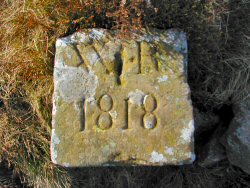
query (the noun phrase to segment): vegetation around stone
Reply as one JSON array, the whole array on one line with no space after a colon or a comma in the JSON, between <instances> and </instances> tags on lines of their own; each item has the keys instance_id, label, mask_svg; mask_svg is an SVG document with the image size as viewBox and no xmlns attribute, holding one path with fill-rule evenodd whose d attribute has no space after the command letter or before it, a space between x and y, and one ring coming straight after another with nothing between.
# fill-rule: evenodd
<instances>
[{"instance_id":1,"label":"vegetation around stone","mask_svg":"<svg viewBox=\"0 0 250 188\"><path fill-rule=\"evenodd\" d=\"M137 168L63 169L52 164L50 160L49 146L51 126L51 118L53 82L52 80L55 43L56 38L62 37L84 28L100 28L115 29L121 32L119 37L131 37L133 32L138 32L143 27L155 27L160 29L179 28L187 33L189 48L189 83L191 88L193 104L200 111L207 113L220 113L226 106L249 98L250 80L250 44L249 28L250 18L250 0L195 0L191 1L175 0L154 0L150 1L134 0L127 1L115 0L83 0L0 0L0 6L0 144L0 159L13 170L14 176L18 176L26 185L36 187L78 187L82 186L91 187L179 187L208 187L245 187L250 186L249 176L239 169L233 166L226 160L209 168L202 168L194 164L193 166L175 167L147 168L143 167ZM210 129L206 134L206 140L198 138L197 148L201 147L209 138L212 132ZM227 126L228 118L221 123ZM3 181L0 177L0 186Z\"/></svg>"}]
</instances>

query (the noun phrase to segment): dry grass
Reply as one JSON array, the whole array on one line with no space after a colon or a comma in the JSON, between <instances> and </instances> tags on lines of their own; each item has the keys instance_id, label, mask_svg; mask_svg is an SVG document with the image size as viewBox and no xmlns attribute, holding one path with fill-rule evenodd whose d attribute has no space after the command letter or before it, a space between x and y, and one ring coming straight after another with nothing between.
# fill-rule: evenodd
<instances>
[{"instance_id":1,"label":"dry grass","mask_svg":"<svg viewBox=\"0 0 250 188\"><path fill-rule=\"evenodd\" d=\"M71 177L73 187L92 187L90 188L103 187L115 188L132 187L140 188L147 187L182 188L210 188L216 187L220 188L235 187L250 187L249 176L244 173L239 169L232 166L226 162L209 169L207 168L202 168L196 165L192 165L181 167L175 167L171 166L165 167L124 167L94 168L72 169L69 170Z\"/></svg>"},{"instance_id":2,"label":"dry grass","mask_svg":"<svg viewBox=\"0 0 250 188\"><path fill-rule=\"evenodd\" d=\"M70 182L65 171L55 166L51 163L49 150L51 111L51 95L53 88L52 76L53 68L53 51L55 38L66 32L66 27L61 26L60 28L53 27L54 23L50 18L51 10L56 4L56 2L46 1L4 1L1 7L1 15L0 48L0 88L0 99L4 105L0 108L0 136L1 140L0 147L0 156L7 161L22 178L22 181L31 186L44 187L62 187Z\"/></svg>"},{"instance_id":3,"label":"dry grass","mask_svg":"<svg viewBox=\"0 0 250 188\"><path fill-rule=\"evenodd\" d=\"M182 186L187 187L194 187L199 181L202 188L210 178L212 183L218 179L226 185L234 183L242 185L247 181L243 173L230 167L234 175L227 173L228 164L219 169L181 168L150 168L129 169L125 168L111 169L84 169L78 174L76 169L67 171L51 164L49 154L49 146L51 123L51 100L53 88L53 82L52 77L53 69L54 46L56 38L67 35L75 31L88 27L100 27L117 29L124 33L130 28L134 31L143 27L156 27L164 29L172 27L182 28L189 36L189 82L192 89L193 104L203 110L210 110L222 104L234 102L249 97L250 69L249 57L250 47L249 42L250 4L249 0L224 1L220 0L198 1L188 1L154 0L148 8L138 0L124 6L117 0L110 1L102 0L14 0L0 0L0 7L0 141L0 157L7 161L21 177L24 182L31 186L40 187L69 187L70 182L75 185L80 184L89 187L113 186L120 187L144 187L148 185L160 187ZM215 172L229 176L231 178L214 175L210 175ZM74 174L83 176L79 182ZM234 177L243 178L241 183ZM118 6L112 6L113 2Z\"/></svg>"},{"instance_id":4,"label":"dry grass","mask_svg":"<svg viewBox=\"0 0 250 188\"><path fill-rule=\"evenodd\" d=\"M214 24L209 32L204 32L207 36L200 40L209 40L207 41L203 41L205 49L200 49L200 50L204 56L191 55L199 51L197 44L203 44L198 41L194 49L191 48L190 57L198 57L198 59L189 62L198 64L191 64L190 74L191 72L190 81L191 85L195 91L194 96L197 99L205 97L210 101L205 105L213 107L217 105L234 103L249 98L250 80L249 73L250 75L250 35L249 37L250 29L250 16L249 12L250 8L250 1L229 1L226 5L225 9L222 8L220 1L214 1L217 5L214 11L213 20L215 20ZM212 34L217 32L221 37L217 38ZM217 15L219 12L220 16Z\"/></svg>"}]
</instances>

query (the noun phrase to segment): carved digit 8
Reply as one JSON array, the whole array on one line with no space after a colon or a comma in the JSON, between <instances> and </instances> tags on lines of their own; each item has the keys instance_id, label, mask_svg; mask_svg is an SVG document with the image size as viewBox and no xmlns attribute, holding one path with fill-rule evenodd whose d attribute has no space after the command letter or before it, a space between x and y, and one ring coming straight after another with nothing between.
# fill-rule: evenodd
<instances>
[{"instance_id":1,"label":"carved digit 8","mask_svg":"<svg viewBox=\"0 0 250 188\"><path fill-rule=\"evenodd\" d=\"M153 113L157 106L157 103L155 98L151 95L146 95L144 98L144 102L143 100L145 110L146 112L143 118L144 127L147 129L152 129L156 127L157 121L156 117L155 117L154 113Z\"/></svg>"},{"instance_id":2,"label":"carved digit 8","mask_svg":"<svg viewBox=\"0 0 250 188\"><path fill-rule=\"evenodd\" d=\"M112 109L113 105L113 101L111 97L108 95L104 95L100 100L100 105L99 103L100 108L102 111L102 112L98 118L98 127L104 130L106 130L112 127L112 119L109 113L108 112Z\"/></svg>"}]
</instances>

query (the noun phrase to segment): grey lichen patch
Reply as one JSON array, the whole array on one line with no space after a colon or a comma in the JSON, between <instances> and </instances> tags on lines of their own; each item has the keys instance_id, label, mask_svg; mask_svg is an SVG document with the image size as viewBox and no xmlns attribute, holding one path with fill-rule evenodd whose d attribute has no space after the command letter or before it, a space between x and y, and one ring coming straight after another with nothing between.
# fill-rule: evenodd
<instances>
[{"instance_id":1,"label":"grey lichen patch","mask_svg":"<svg viewBox=\"0 0 250 188\"><path fill-rule=\"evenodd\" d=\"M187 143L191 143L193 137L194 131L194 120L192 120L188 123L187 127L183 128L181 132L182 134L181 133L182 142Z\"/></svg>"},{"instance_id":2,"label":"grey lichen patch","mask_svg":"<svg viewBox=\"0 0 250 188\"><path fill-rule=\"evenodd\" d=\"M152 163L162 163L167 162L167 160L164 156L164 155L155 151L154 150L151 154L149 161Z\"/></svg>"},{"instance_id":3,"label":"grey lichen patch","mask_svg":"<svg viewBox=\"0 0 250 188\"><path fill-rule=\"evenodd\" d=\"M135 104L139 106L140 105L143 103L143 100L146 94L140 90L136 89L136 91L131 91L128 95L129 101L133 104Z\"/></svg>"},{"instance_id":4,"label":"grey lichen patch","mask_svg":"<svg viewBox=\"0 0 250 188\"><path fill-rule=\"evenodd\" d=\"M105 30L93 29L92 29L89 34L90 37L96 40L101 40L103 38L105 34Z\"/></svg>"},{"instance_id":5,"label":"grey lichen patch","mask_svg":"<svg viewBox=\"0 0 250 188\"><path fill-rule=\"evenodd\" d=\"M53 106L52 111L52 115L56 115L57 109L56 101L58 101L58 96L57 92L54 92L52 100Z\"/></svg>"},{"instance_id":6,"label":"grey lichen patch","mask_svg":"<svg viewBox=\"0 0 250 188\"><path fill-rule=\"evenodd\" d=\"M85 43L90 43L91 41L89 36L84 33L78 32L77 32L74 34L69 38L67 39L72 43L83 43L87 44Z\"/></svg>"},{"instance_id":7,"label":"grey lichen patch","mask_svg":"<svg viewBox=\"0 0 250 188\"><path fill-rule=\"evenodd\" d=\"M56 44L56 48L65 47L70 43L70 42L71 41L66 38L60 38L62 39L57 39Z\"/></svg>"},{"instance_id":8,"label":"grey lichen patch","mask_svg":"<svg viewBox=\"0 0 250 188\"><path fill-rule=\"evenodd\" d=\"M78 32L74 33L74 34L63 38L57 39L56 44L56 48L68 46L70 44L78 44L76 43L90 44L94 41L92 40L101 40L105 33L104 30L93 29L88 32L90 33Z\"/></svg>"},{"instance_id":9,"label":"grey lichen patch","mask_svg":"<svg viewBox=\"0 0 250 188\"><path fill-rule=\"evenodd\" d=\"M90 98L94 96L95 94L98 83L98 79L96 75L92 71L86 72L84 69L80 68L69 67L67 68L56 68L54 77L55 81L55 91L59 91L60 95L65 102L70 103L75 101L79 101L86 98Z\"/></svg>"},{"instance_id":10,"label":"grey lichen patch","mask_svg":"<svg viewBox=\"0 0 250 188\"><path fill-rule=\"evenodd\" d=\"M91 46L87 46L89 47L85 47L84 49L81 49L81 51L84 55L84 57L85 63L86 63L92 67L99 61L100 61L100 57L93 47Z\"/></svg>"},{"instance_id":11,"label":"grey lichen patch","mask_svg":"<svg viewBox=\"0 0 250 188\"><path fill-rule=\"evenodd\" d=\"M187 45L187 41L186 34L183 32L176 32L176 30L174 29L167 31L167 35L166 35L167 37L163 40L166 44L170 44L174 46L174 49L178 52L183 53L187 53L187 49L188 49Z\"/></svg>"},{"instance_id":12,"label":"grey lichen patch","mask_svg":"<svg viewBox=\"0 0 250 188\"><path fill-rule=\"evenodd\" d=\"M51 159L53 163L57 164L57 159L56 161L57 157L57 152L56 147L60 142L60 140L55 131L55 129L52 129L52 133L51 138L52 136L51 141Z\"/></svg>"},{"instance_id":13,"label":"grey lichen patch","mask_svg":"<svg viewBox=\"0 0 250 188\"><path fill-rule=\"evenodd\" d=\"M163 82L167 82L168 80L168 76L167 75L163 75L163 76L157 78L158 82L159 83Z\"/></svg>"},{"instance_id":14,"label":"grey lichen patch","mask_svg":"<svg viewBox=\"0 0 250 188\"><path fill-rule=\"evenodd\" d=\"M165 147L165 154L172 156L174 155L174 148L170 147Z\"/></svg>"}]
</instances>

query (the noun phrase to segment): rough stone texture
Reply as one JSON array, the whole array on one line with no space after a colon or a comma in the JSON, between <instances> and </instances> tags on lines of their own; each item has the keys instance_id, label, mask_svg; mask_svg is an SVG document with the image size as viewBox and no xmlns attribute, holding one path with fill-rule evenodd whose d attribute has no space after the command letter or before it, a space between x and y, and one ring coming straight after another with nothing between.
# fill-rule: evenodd
<instances>
[{"instance_id":1,"label":"rough stone texture","mask_svg":"<svg viewBox=\"0 0 250 188\"><path fill-rule=\"evenodd\" d=\"M244 101L244 102L237 104L234 105L233 110L235 116L232 121L227 132L223 143L226 148L227 156L230 162L234 165L239 167L247 173L250 174L250 101Z\"/></svg>"},{"instance_id":2,"label":"rough stone texture","mask_svg":"<svg viewBox=\"0 0 250 188\"><path fill-rule=\"evenodd\" d=\"M157 30L144 31L133 40L122 40L114 38L114 33L101 29L93 29L79 32L67 37L58 39L56 43L56 51L54 75L53 124L51 148L51 157L53 162L67 167L71 166L130 165L155 165L192 163L195 158L193 151L193 141L194 125L189 86L186 82L187 54L187 44L185 34L176 30L161 31Z\"/></svg>"}]
</instances>

